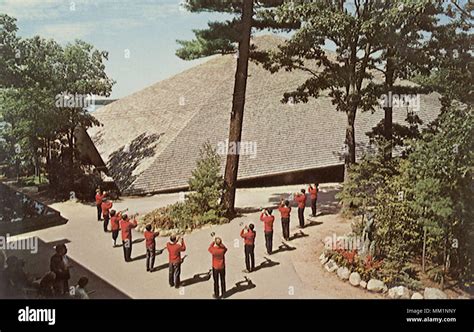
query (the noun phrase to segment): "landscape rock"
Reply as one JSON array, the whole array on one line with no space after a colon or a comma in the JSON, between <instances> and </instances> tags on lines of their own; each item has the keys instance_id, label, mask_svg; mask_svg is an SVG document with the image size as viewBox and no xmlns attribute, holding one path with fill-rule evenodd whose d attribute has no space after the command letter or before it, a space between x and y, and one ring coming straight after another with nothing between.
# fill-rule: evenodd
<instances>
[{"instance_id":1,"label":"landscape rock","mask_svg":"<svg viewBox=\"0 0 474 332\"><path fill-rule=\"evenodd\" d=\"M348 280L350 275L350 270L348 268L344 267L340 267L337 271L337 274L340 279L344 280Z\"/></svg>"},{"instance_id":2,"label":"landscape rock","mask_svg":"<svg viewBox=\"0 0 474 332\"><path fill-rule=\"evenodd\" d=\"M397 286L399 287L394 287L389 289L388 292L388 297L394 299L410 299L410 293L409 289L403 286Z\"/></svg>"},{"instance_id":3,"label":"landscape rock","mask_svg":"<svg viewBox=\"0 0 474 332\"><path fill-rule=\"evenodd\" d=\"M361 278L359 273L355 272L352 272L349 277L349 283L354 286L359 286L361 282Z\"/></svg>"},{"instance_id":4,"label":"landscape rock","mask_svg":"<svg viewBox=\"0 0 474 332\"><path fill-rule=\"evenodd\" d=\"M415 300L419 299L423 299L423 295L422 294L418 292L414 292L412 296L411 295L411 299Z\"/></svg>"},{"instance_id":5,"label":"landscape rock","mask_svg":"<svg viewBox=\"0 0 474 332\"><path fill-rule=\"evenodd\" d=\"M319 258L322 265L326 264L328 262L329 258L325 256L325 255L324 251L320 256Z\"/></svg>"},{"instance_id":6,"label":"landscape rock","mask_svg":"<svg viewBox=\"0 0 474 332\"><path fill-rule=\"evenodd\" d=\"M367 282L363 280L361 280L359 284L360 287L364 289L368 288L367 287Z\"/></svg>"},{"instance_id":7,"label":"landscape rock","mask_svg":"<svg viewBox=\"0 0 474 332\"><path fill-rule=\"evenodd\" d=\"M325 264L325 267L328 272L332 272L336 271L339 267L338 266L334 261L334 260L331 259L330 261Z\"/></svg>"},{"instance_id":8,"label":"landscape rock","mask_svg":"<svg viewBox=\"0 0 474 332\"><path fill-rule=\"evenodd\" d=\"M424 299L448 299L448 296L442 291L436 288L431 288L427 287L424 291Z\"/></svg>"},{"instance_id":9,"label":"landscape rock","mask_svg":"<svg viewBox=\"0 0 474 332\"><path fill-rule=\"evenodd\" d=\"M382 281L375 279L370 279L367 285L367 290L374 292L383 292L386 287L384 283Z\"/></svg>"}]
</instances>

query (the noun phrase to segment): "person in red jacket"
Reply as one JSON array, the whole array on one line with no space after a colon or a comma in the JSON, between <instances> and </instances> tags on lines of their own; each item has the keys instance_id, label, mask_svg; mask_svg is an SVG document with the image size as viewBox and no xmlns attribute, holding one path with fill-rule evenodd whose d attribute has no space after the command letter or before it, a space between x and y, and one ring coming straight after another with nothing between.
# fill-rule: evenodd
<instances>
[{"instance_id":1,"label":"person in red jacket","mask_svg":"<svg viewBox=\"0 0 474 332\"><path fill-rule=\"evenodd\" d=\"M105 197L105 193L103 194L101 190L98 188L96 191L95 199L97 211L97 220L100 221L102 220L102 206L101 208L103 198Z\"/></svg>"},{"instance_id":2,"label":"person in red jacket","mask_svg":"<svg viewBox=\"0 0 474 332\"><path fill-rule=\"evenodd\" d=\"M146 226L146 230L144 233L145 242L146 250L146 266L147 272L152 272L153 270L155 259L156 243L155 239L159 234L159 232L153 232L152 229L152 225L150 224Z\"/></svg>"},{"instance_id":3,"label":"person in red jacket","mask_svg":"<svg viewBox=\"0 0 474 332\"><path fill-rule=\"evenodd\" d=\"M183 238L172 235L170 238L170 242L167 243L167 248L169 255L169 283L170 287L179 288L180 283L181 263L182 263L181 252L186 251L186 246Z\"/></svg>"},{"instance_id":4,"label":"person in red jacket","mask_svg":"<svg viewBox=\"0 0 474 332\"><path fill-rule=\"evenodd\" d=\"M119 212L117 213L114 209L110 210L110 218L112 237L114 243L113 247L116 247L116 240L117 240L120 229L120 221L122 217L121 212Z\"/></svg>"},{"instance_id":5,"label":"person in red jacket","mask_svg":"<svg viewBox=\"0 0 474 332\"><path fill-rule=\"evenodd\" d=\"M225 296L226 292L225 273L225 253L227 252L227 248L225 246L222 242L221 238L216 237L214 242L211 243L208 249L212 256L212 269L214 284L214 293L213 297L217 299ZM219 278L221 285L221 293L219 296Z\"/></svg>"},{"instance_id":6,"label":"person in red jacket","mask_svg":"<svg viewBox=\"0 0 474 332\"><path fill-rule=\"evenodd\" d=\"M316 183L313 185L310 184L308 188L308 192L310 193L311 205L312 213L311 217L316 217L316 209L317 197L319 189L319 185L320 184Z\"/></svg>"},{"instance_id":7,"label":"person in red jacket","mask_svg":"<svg viewBox=\"0 0 474 332\"><path fill-rule=\"evenodd\" d=\"M270 256L272 253L273 231L274 216L272 214L273 210L269 208L270 209L264 209L261 214L260 219L264 224L264 229L265 241L267 252Z\"/></svg>"},{"instance_id":8,"label":"person in red jacket","mask_svg":"<svg viewBox=\"0 0 474 332\"><path fill-rule=\"evenodd\" d=\"M135 218L136 214L133 219L135 220L131 221L130 221L129 217L125 214L124 214L120 222L120 226L123 246L124 258L126 262L132 261L131 257L132 251L132 229L136 227L137 227L137 221Z\"/></svg>"},{"instance_id":9,"label":"person in red jacket","mask_svg":"<svg viewBox=\"0 0 474 332\"><path fill-rule=\"evenodd\" d=\"M254 254L256 233L254 230L254 224L250 224L244 227L239 235L244 239L244 246L245 258L246 270L242 271L245 273L249 273L253 271L255 267L255 258Z\"/></svg>"},{"instance_id":10,"label":"person in red jacket","mask_svg":"<svg viewBox=\"0 0 474 332\"><path fill-rule=\"evenodd\" d=\"M299 227L302 228L304 227L304 211L306 203L306 193L305 189L301 189L301 193L299 194L295 193L295 200L298 204L298 213L299 223Z\"/></svg>"},{"instance_id":11,"label":"person in red jacket","mask_svg":"<svg viewBox=\"0 0 474 332\"><path fill-rule=\"evenodd\" d=\"M281 202L279 207L278 208L279 211L281 215L282 230L283 238L287 241L289 241L289 235L290 215L291 211L290 202L287 200Z\"/></svg>"},{"instance_id":12,"label":"person in red jacket","mask_svg":"<svg viewBox=\"0 0 474 332\"><path fill-rule=\"evenodd\" d=\"M110 219L110 215L109 212L113 205L112 201L109 201L106 196L102 200L101 209L102 207L102 215L104 220L103 225L104 232L107 232L108 230L108 224Z\"/></svg>"}]
</instances>

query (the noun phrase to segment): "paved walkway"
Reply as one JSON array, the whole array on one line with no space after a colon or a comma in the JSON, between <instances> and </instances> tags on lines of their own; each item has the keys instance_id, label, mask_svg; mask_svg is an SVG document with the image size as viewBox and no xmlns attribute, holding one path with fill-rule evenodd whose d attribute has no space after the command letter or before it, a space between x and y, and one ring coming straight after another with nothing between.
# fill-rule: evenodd
<instances>
[{"instance_id":1,"label":"paved walkway","mask_svg":"<svg viewBox=\"0 0 474 332\"><path fill-rule=\"evenodd\" d=\"M145 265L143 235L135 231L133 235L135 241L132 256L135 260L129 263L124 263L122 247L113 248L111 234L102 232L102 224L95 220L96 213L95 206L72 202L54 203L52 207L60 211L63 216L69 220L68 224L22 235L27 236L37 235L44 242L67 242L69 256L78 264L86 267L104 281L112 285L131 298L212 298L212 281L206 274L211 268L211 257L207 250L214 234L222 238L229 250L226 256L226 279L231 299L248 298L256 299L271 298L290 298L367 297L366 293L339 281L329 274L324 278L329 277L337 285L335 294L328 290L328 283L321 279L324 273L317 259L321 248L322 228L318 225L303 229L303 237L288 242L290 249L283 247L275 254L268 256L264 251L264 240L262 224L259 220L259 211L245 214L228 224L209 227L197 230L186 236L185 240L188 248L182 268L181 278L185 286L177 290L168 286L167 252L156 256L155 272L149 273L145 271ZM300 186L247 189L238 190L236 204L240 208L258 208L275 204L282 195L297 191ZM114 203L116 211L128 207L130 213L138 212L142 214L155 208L175 202L179 199L179 194L164 194L154 196L134 198L125 198ZM255 223L257 232L256 259L257 271L247 274L241 272L245 267L242 240L239 236L241 228L247 223ZM321 190L320 199L323 214L315 219L324 220L325 227L330 227L332 222L338 223L337 227L341 232L350 229L349 225L336 220L335 212L337 208L334 198L335 189L328 187ZM281 229L279 221L279 213L275 211L276 218L274 240L275 250L281 243ZM296 233L297 216L295 208L291 217L292 234ZM159 237L157 241L157 248L163 247L168 239ZM98 284L91 283L89 288L93 290ZM343 291L337 291L339 284Z\"/></svg>"}]
</instances>

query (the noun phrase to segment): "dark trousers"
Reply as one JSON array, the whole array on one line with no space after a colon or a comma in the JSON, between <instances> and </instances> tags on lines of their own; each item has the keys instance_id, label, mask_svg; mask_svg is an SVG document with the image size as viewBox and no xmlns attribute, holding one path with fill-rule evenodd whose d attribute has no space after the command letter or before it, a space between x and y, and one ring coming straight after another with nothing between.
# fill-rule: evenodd
<instances>
[{"instance_id":1,"label":"dark trousers","mask_svg":"<svg viewBox=\"0 0 474 332\"><path fill-rule=\"evenodd\" d=\"M311 206L312 212L312 216L316 216L316 207L317 199L311 199Z\"/></svg>"},{"instance_id":2,"label":"dark trousers","mask_svg":"<svg viewBox=\"0 0 474 332\"><path fill-rule=\"evenodd\" d=\"M53 285L55 292L55 294L61 296L69 294L69 284L68 280L70 279L61 279L56 278Z\"/></svg>"},{"instance_id":3,"label":"dark trousers","mask_svg":"<svg viewBox=\"0 0 474 332\"><path fill-rule=\"evenodd\" d=\"M97 219L99 222L102 218L102 212L101 205L96 205L97 209Z\"/></svg>"},{"instance_id":4,"label":"dark trousers","mask_svg":"<svg viewBox=\"0 0 474 332\"><path fill-rule=\"evenodd\" d=\"M149 271L153 270L155 259L155 248L147 248L146 251L146 267L147 271Z\"/></svg>"},{"instance_id":5,"label":"dark trousers","mask_svg":"<svg viewBox=\"0 0 474 332\"><path fill-rule=\"evenodd\" d=\"M290 218L281 218L282 228L283 237L285 240L289 240L290 234L289 230Z\"/></svg>"},{"instance_id":6,"label":"dark trousers","mask_svg":"<svg viewBox=\"0 0 474 332\"><path fill-rule=\"evenodd\" d=\"M127 240L122 241L123 245L124 258L126 262L127 262L131 261L132 247L132 243L131 239L127 239Z\"/></svg>"},{"instance_id":7,"label":"dark trousers","mask_svg":"<svg viewBox=\"0 0 474 332\"><path fill-rule=\"evenodd\" d=\"M117 240L119 234L119 230L112 230L112 238L114 242L114 246L116 244L116 240Z\"/></svg>"},{"instance_id":8,"label":"dark trousers","mask_svg":"<svg viewBox=\"0 0 474 332\"><path fill-rule=\"evenodd\" d=\"M273 253L272 252L273 233L273 231L269 232L266 232L264 233L265 237L265 243L268 255L269 254Z\"/></svg>"},{"instance_id":9,"label":"dark trousers","mask_svg":"<svg viewBox=\"0 0 474 332\"><path fill-rule=\"evenodd\" d=\"M221 290L221 296L224 296L226 292L225 275L225 267L224 269L220 269L218 270L213 268L212 270L213 274L214 286L214 295L219 298L219 280L220 278Z\"/></svg>"},{"instance_id":10,"label":"dark trousers","mask_svg":"<svg viewBox=\"0 0 474 332\"><path fill-rule=\"evenodd\" d=\"M107 232L108 230L109 219L110 219L109 215L104 215L103 218L104 218L103 225L104 232Z\"/></svg>"},{"instance_id":11,"label":"dark trousers","mask_svg":"<svg viewBox=\"0 0 474 332\"><path fill-rule=\"evenodd\" d=\"M298 213L299 225L300 227L304 227L304 209L306 208L298 208Z\"/></svg>"},{"instance_id":12,"label":"dark trousers","mask_svg":"<svg viewBox=\"0 0 474 332\"><path fill-rule=\"evenodd\" d=\"M254 251L255 245L246 245L244 246L245 252L245 260L246 268L248 271L252 271L255 267L255 262Z\"/></svg>"},{"instance_id":13,"label":"dark trousers","mask_svg":"<svg viewBox=\"0 0 474 332\"><path fill-rule=\"evenodd\" d=\"M173 287L179 288L180 283L181 263L169 263L169 282L170 286L175 286Z\"/></svg>"}]
</instances>

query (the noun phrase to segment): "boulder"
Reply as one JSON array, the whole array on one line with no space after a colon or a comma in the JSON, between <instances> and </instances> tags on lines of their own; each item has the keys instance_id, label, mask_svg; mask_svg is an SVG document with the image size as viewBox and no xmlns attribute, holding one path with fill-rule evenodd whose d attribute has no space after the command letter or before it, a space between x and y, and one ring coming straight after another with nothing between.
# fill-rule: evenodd
<instances>
[{"instance_id":1,"label":"boulder","mask_svg":"<svg viewBox=\"0 0 474 332\"><path fill-rule=\"evenodd\" d=\"M329 258L325 256L325 255L324 251L320 256L319 258L322 265L324 265L328 262Z\"/></svg>"},{"instance_id":2,"label":"boulder","mask_svg":"<svg viewBox=\"0 0 474 332\"><path fill-rule=\"evenodd\" d=\"M367 285L367 290L374 292L383 292L386 287L384 283L382 281L375 279L370 279Z\"/></svg>"},{"instance_id":3,"label":"boulder","mask_svg":"<svg viewBox=\"0 0 474 332\"><path fill-rule=\"evenodd\" d=\"M354 286L356 287L360 285L361 279L360 274L356 272L352 272L349 277L349 283Z\"/></svg>"},{"instance_id":4,"label":"boulder","mask_svg":"<svg viewBox=\"0 0 474 332\"><path fill-rule=\"evenodd\" d=\"M363 280L361 280L359 284L360 287L364 289L368 288L367 287L367 282Z\"/></svg>"},{"instance_id":5,"label":"boulder","mask_svg":"<svg viewBox=\"0 0 474 332\"><path fill-rule=\"evenodd\" d=\"M350 275L350 270L348 268L344 267L340 267L339 269L338 267L337 273L338 277L343 280L348 280Z\"/></svg>"},{"instance_id":6,"label":"boulder","mask_svg":"<svg viewBox=\"0 0 474 332\"><path fill-rule=\"evenodd\" d=\"M436 288L430 288L426 287L424 291L424 299L448 299L448 296L442 291Z\"/></svg>"},{"instance_id":7,"label":"boulder","mask_svg":"<svg viewBox=\"0 0 474 332\"><path fill-rule=\"evenodd\" d=\"M409 289L403 286L397 286L399 287L394 287L389 289L388 292L388 297L392 298L393 299L410 299L410 293Z\"/></svg>"},{"instance_id":8,"label":"boulder","mask_svg":"<svg viewBox=\"0 0 474 332\"><path fill-rule=\"evenodd\" d=\"M414 292L412 296L411 295L411 299L415 300L419 299L423 299L423 295L422 294L418 292Z\"/></svg>"},{"instance_id":9,"label":"boulder","mask_svg":"<svg viewBox=\"0 0 474 332\"><path fill-rule=\"evenodd\" d=\"M338 266L334 261L334 260L331 259L330 261L325 264L325 268L328 272L332 272L336 271L339 267Z\"/></svg>"}]
</instances>

